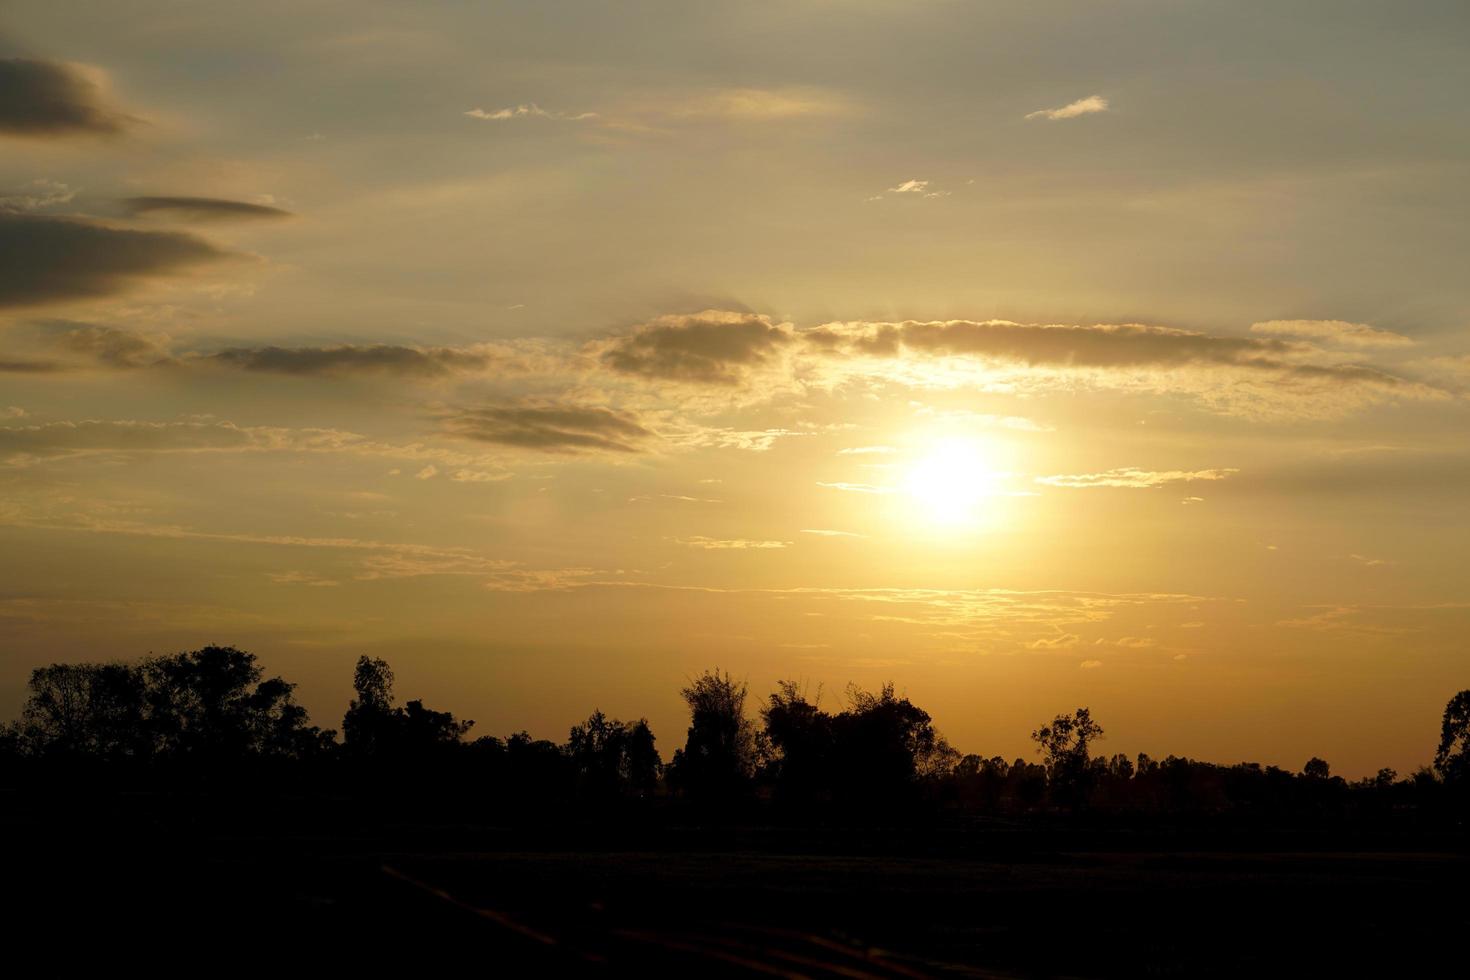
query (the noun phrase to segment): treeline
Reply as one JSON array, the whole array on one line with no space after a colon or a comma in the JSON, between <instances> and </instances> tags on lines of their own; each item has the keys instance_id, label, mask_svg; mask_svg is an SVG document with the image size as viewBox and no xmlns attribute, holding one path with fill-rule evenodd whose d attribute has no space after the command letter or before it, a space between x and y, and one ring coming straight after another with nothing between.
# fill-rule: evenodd
<instances>
[{"instance_id":1,"label":"treeline","mask_svg":"<svg viewBox=\"0 0 1470 980\"><path fill-rule=\"evenodd\" d=\"M392 670L383 660L360 657L353 678L354 694L338 732L313 725L285 679L264 676L254 655L231 647L208 648L129 663L56 664L34 670L21 717L0 730L0 780L9 788L158 788L248 786L426 801L466 800L508 811L578 814L590 806L647 806L659 801L726 814L750 807L851 819L947 810L991 814L1054 812L1123 812L1264 814L1461 813L1470 794L1470 690L1456 695L1446 708L1435 762L1402 779L1391 768L1354 783L1332 775L1328 763L1314 757L1298 773L1252 763L1223 766L1183 758L1094 754L1105 733L1086 707L1058 716L1034 730L1035 759L963 755L949 745L924 711L886 684L876 693L849 686L838 711L825 710L820 695L789 681L751 707L746 685L717 670L704 673L680 691L691 715L684 743L665 764L647 720L625 722L595 712L560 744L519 734L470 738L472 723L414 700L397 704Z\"/></svg>"}]
</instances>

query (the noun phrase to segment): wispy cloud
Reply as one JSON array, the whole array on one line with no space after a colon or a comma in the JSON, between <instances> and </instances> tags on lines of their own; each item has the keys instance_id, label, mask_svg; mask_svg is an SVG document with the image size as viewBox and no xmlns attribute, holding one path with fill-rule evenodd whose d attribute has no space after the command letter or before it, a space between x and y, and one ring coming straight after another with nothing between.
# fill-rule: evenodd
<instances>
[{"instance_id":1,"label":"wispy cloud","mask_svg":"<svg viewBox=\"0 0 1470 980\"><path fill-rule=\"evenodd\" d=\"M791 542L776 540L729 539L717 539L704 536L692 536L674 539L676 543L688 547L706 550L773 550L784 549L790 546Z\"/></svg>"},{"instance_id":2,"label":"wispy cloud","mask_svg":"<svg viewBox=\"0 0 1470 980\"><path fill-rule=\"evenodd\" d=\"M542 108L535 103L524 103L495 110L486 110L482 108L476 108L464 112L465 116L486 121L505 121L518 119L535 118L564 121L585 121L599 118L596 112L573 112L551 111Z\"/></svg>"},{"instance_id":3,"label":"wispy cloud","mask_svg":"<svg viewBox=\"0 0 1470 980\"><path fill-rule=\"evenodd\" d=\"M1035 482L1056 487L1079 488L1107 487L1114 488L1149 488L1177 482L1212 481L1222 480L1238 472L1236 468L1226 468L1191 471L1150 471L1126 467L1095 473L1054 475L1035 478Z\"/></svg>"},{"instance_id":4,"label":"wispy cloud","mask_svg":"<svg viewBox=\"0 0 1470 980\"><path fill-rule=\"evenodd\" d=\"M869 202L880 200L887 196L898 196L924 198L930 199L950 196L950 192L933 186L933 181L926 179L915 179L911 178L903 181L869 198Z\"/></svg>"},{"instance_id":5,"label":"wispy cloud","mask_svg":"<svg viewBox=\"0 0 1470 980\"><path fill-rule=\"evenodd\" d=\"M1090 114L1105 112L1110 108L1108 100L1100 95L1092 95L1057 108L1041 109L1028 113L1024 118L1033 119L1063 120Z\"/></svg>"},{"instance_id":6,"label":"wispy cloud","mask_svg":"<svg viewBox=\"0 0 1470 980\"><path fill-rule=\"evenodd\" d=\"M823 487L845 491L872 494L887 494L895 492L894 488L860 483L842 482L824 482L818 481L817 485Z\"/></svg>"},{"instance_id":7,"label":"wispy cloud","mask_svg":"<svg viewBox=\"0 0 1470 980\"><path fill-rule=\"evenodd\" d=\"M1307 338L1350 348L1399 348L1413 346L1416 342L1407 336L1365 324L1336 320L1271 320L1252 324L1251 331L1258 334Z\"/></svg>"}]
</instances>

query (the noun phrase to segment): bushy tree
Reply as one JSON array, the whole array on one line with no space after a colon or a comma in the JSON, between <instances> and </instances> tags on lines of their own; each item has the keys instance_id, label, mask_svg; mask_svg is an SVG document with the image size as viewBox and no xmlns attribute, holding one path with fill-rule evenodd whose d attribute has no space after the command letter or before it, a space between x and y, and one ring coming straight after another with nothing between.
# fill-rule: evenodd
<instances>
[{"instance_id":1,"label":"bushy tree","mask_svg":"<svg viewBox=\"0 0 1470 980\"><path fill-rule=\"evenodd\" d=\"M608 718L599 710L585 721L571 728L565 751L572 763L583 795L602 800L629 795L648 795L654 790L661 762L654 744L655 739L645 719L632 724Z\"/></svg>"},{"instance_id":2,"label":"bushy tree","mask_svg":"<svg viewBox=\"0 0 1470 980\"><path fill-rule=\"evenodd\" d=\"M402 709L393 705L394 674L384 660L362 656L357 662L354 673L354 697L343 719L344 746L349 755L358 759L391 760L401 762L438 760L463 746L463 739L475 722L456 719L451 713L426 708L421 700L408 701Z\"/></svg>"},{"instance_id":3,"label":"bushy tree","mask_svg":"<svg viewBox=\"0 0 1470 980\"><path fill-rule=\"evenodd\" d=\"M253 758L299 759L319 755L331 747L336 734L310 725L305 709L294 702L294 686L278 677L264 679L255 655L230 647L212 646L193 651L151 658L135 663L53 665L33 671L18 736L29 755L68 756L114 760L169 760L194 763L227 764Z\"/></svg>"},{"instance_id":4,"label":"bushy tree","mask_svg":"<svg viewBox=\"0 0 1470 980\"><path fill-rule=\"evenodd\" d=\"M744 709L748 686L717 670L704 672L680 692L689 708L691 719L684 748L676 752L670 767L672 777L679 788L692 798L708 800L732 799L748 792L758 761L758 741L755 728Z\"/></svg>"},{"instance_id":5,"label":"bushy tree","mask_svg":"<svg viewBox=\"0 0 1470 980\"><path fill-rule=\"evenodd\" d=\"M761 712L764 733L769 750L767 773L778 798L786 802L807 803L826 796L830 791L830 768L833 750L832 716L819 709L820 689L816 701L809 700L804 689L794 681L779 681L777 692L770 695Z\"/></svg>"},{"instance_id":6,"label":"bushy tree","mask_svg":"<svg viewBox=\"0 0 1470 980\"><path fill-rule=\"evenodd\" d=\"M1089 746L1104 736L1103 728L1091 718L1089 707L1080 707L1071 715L1062 714L1033 732L1031 736L1043 758L1053 792L1058 801L1075 806L1085 802L1091 781Z\"/></svg>"}]
</instances>

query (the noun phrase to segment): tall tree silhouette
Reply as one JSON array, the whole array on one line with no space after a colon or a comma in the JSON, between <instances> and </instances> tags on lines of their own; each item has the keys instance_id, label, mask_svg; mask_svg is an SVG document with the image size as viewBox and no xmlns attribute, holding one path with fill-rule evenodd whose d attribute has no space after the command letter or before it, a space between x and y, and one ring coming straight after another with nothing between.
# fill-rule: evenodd
<instances>
[{"instance_id":1,"label":"tall tree silhouette","mask_svg":"<svg viewBox=\"0 0 1470 980\"><path fill-rule=\"evenodd\" d=\"M1086 799L1091 780L1089 746L1104 736L1103 728L1092 719L1089 707L1080 707L1071 715L1062 714L1033 732L1031 736L1043 758L1053 791L1059 802L1074 806L1081 805Z\"/></svg>"},{"instance_id":2,"label":"tall tree silhouette","mask_svg":"<svg viewBox=\"0 0 1470 980\"><path fill-rule=\"evenodd\" d=\"M743 682L737 684L730 675L717 669L702 674L680 692L690 710L691 720L684 748L676 752L671 764L671 774L679 788L692 798L708 800L732 799L747 792L758 761L758 744L755 728L743 711L748 688Z\"/></svg>"}]
</instances>

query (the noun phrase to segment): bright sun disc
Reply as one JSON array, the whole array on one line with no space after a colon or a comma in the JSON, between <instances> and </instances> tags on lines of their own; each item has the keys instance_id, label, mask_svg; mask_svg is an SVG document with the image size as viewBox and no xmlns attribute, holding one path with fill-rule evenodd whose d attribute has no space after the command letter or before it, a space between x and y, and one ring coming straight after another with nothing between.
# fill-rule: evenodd
<instances>
[{"instance_id":1,"label":"bright sun disc","mask_svg":"<svg viewBox=\"0 0 1470 980\"><path fill-rule=\"evenodd\" d=\"M1001 474L994 471L989 458L983 447L972 441L955 440L936 444L933 449L910 468L905 479L905 489L918 506L924 518L933 523L945 525L958 525L972 523L978 518L981 500L994 494L996 484Z\"/></svg>"}]
</instances>

